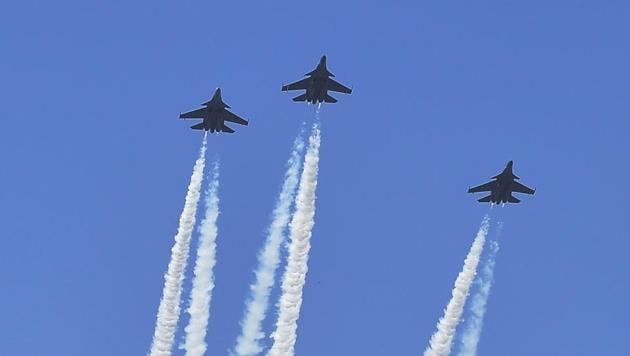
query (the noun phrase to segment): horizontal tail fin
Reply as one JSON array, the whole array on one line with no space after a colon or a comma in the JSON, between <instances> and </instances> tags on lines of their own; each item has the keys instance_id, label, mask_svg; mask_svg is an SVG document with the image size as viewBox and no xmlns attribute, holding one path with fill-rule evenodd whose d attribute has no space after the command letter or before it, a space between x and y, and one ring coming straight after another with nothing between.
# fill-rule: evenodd
<instances>
[{"instance_id":1,"label":"horizontal tail fin","mask_svg":"<svg viewBox=\"0 0 630 356\"><path fill-rule=\"evenodd\" d=\"M192 126L191 127L192 129L197 130L203 130L205 129L204 126L203 122Z\"/></svg>"},{"instance_id":2,"label":"horizontal tail fin","mask_svg":"<svg viewBox=\"0 0 630 356\"><path fill-rule=\"evenodd\" d=\"M326 95L324 99L325 102L328 103L336 103L338 100L331 96L327 94Z\"/></svg>"},{"instance_id":3,"label":"horizontal tail fin","mask_svg":"<svg viewBox=\"0 0 630 356\"><path fill-rule=\"evenodd\" d=\"M492 195L489 195L480 199L478 199L478 202L491 202L492 200Z\"/></svg>"},{"instance_id":4,"label":"horizontal tail fin","mask_svg":"<svg viewBox=\"0 0 630 356\"><path fill-rule=\"evenodd\" d=\"M510 195L508 199L508 202L511 203L520 203L520 200L515 197L511 195Z\"/></svg>"},{"instance_id":5,"label":"horizontal tail fin","mask_svg":"<svg viewBox=\"0 0 630 356\"><path fill-rule=\"evenodd\" d=\"M293 97L293 101L298 102L302 102L307 100L308 98L307 94L303 94L303 95L298 96L294 98Z\"/></svg>"},{"instance_id":6,"label":"horizontal tail fin","mask_svg":"<svg viewBox=\"0 0 630 356\"><path fill-rule=\"evenodd\" d=\"M225 125L223 125L222 132L230 133L234 133L235 131L229 127Z\"/></svg>"}]
</instances>

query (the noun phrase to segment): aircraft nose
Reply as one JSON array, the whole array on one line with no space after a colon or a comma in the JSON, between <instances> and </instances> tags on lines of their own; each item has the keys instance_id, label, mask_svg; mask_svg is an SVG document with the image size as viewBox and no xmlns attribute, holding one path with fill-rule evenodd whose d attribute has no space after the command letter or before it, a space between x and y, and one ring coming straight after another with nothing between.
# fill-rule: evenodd
<instances>
[{"instance_id":1,"label":"aircraft nose","mask_svg":"<svg viewBox=\"0 0 630 356\"><path fill-rule=\"evenodd\" d=\"M320 62L322 63L326 63L327 57L326 59L326 55L323 55L321 58Z\"/></svg>"}]
</instances>

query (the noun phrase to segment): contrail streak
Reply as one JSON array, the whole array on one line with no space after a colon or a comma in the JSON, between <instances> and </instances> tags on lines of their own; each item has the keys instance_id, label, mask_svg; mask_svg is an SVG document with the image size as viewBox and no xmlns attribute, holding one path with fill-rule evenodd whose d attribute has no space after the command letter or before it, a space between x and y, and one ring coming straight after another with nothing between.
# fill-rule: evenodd
<instances>
[{"instance_id":1,"label":"contrail streak","mask_svg":"<svg viewBox=\"0 0 630 356\"><path fill-rule=\"evenodd\" d=\"M470 250L464 262L463 268L456 279L454 288L452 292L452 297L447 306L442 317L437 325L437 330L430 339L430 343L424 353L425 356L445 356L449 354L451 349L456 328L460 320L469 290L475 275L477 266L482 252L489 226L490 216L486 215L474 240Z\"/></svg>"},{"instance_id":2,"label":"contrail streak","mask_svg":"<svg viewBox=\"0 0 630 356\"><path fill-rule=\"evenodd\" d=\"M304 147L304 143L301 134L295 139L290 159L287 163L287 169L281 191L272 214L272 221L267 233L267 237L265 243L258 254L258 266L255 272L255 281L250 286L251 293L246 304L245 313L241 323L242 329L234 350L235 355L247 356L260 354L263 348L259 342L264 336L262 329L262 324L268 310L269 296L274 283L275 275L280 259L280 247L285 238L285 230L291 217L291 206L295 196L301 164L301 158Z\"/></svg>"},{"instance_id":3,"label":"contrail streak","mask_svg":"<svg viewBox=\"0 0 630 356\"><path fill-rule=\"evenodd\" d=\"M217 220L219 213L219 199L218 194L219 180L219 165L217 161L213 168L211 181L205 195L206 210L204 219L200 225L200 234L192 284L190 304L187 311L190 316L189 322L185 329L186 335L183 347L189 356L203 356L207 348L205 340L210 313L210 304L214 282L213 269L216 263L216 240L218 231L217 226Z\"/></svg>"},{"instance_id":4,"label":"contrail streak","mask_svg":"<svg viewBox=\"0 0 630 356\"><path fill-rule=\"evenodd\" d=\"M175 242L171 250L171 257L165 277L165 281L162 298L159 305L156 325L150 352L151 356L170 356L180 312L180 303L183 279L189 253L190 238L195 224L195 219L202 181L205 162L205 155L207 144L207 131L204 136L198 159L196 160L185 200L185 204L179 222L179 228L174 238Z\"/></svg>"},{"instance_id":5,"label":"contrail streak","mask_svg":"<svg viewBox=\"0 0 630 356\"><path fill-rule=\"evenodd\" d=\"M315 123L309 141L309 145L304 162L304 168L300 180L298 192L296 199L296 210L290 224L290 243L286 269L282 281L282 293L278 305L278 316L275 332L271 335L274 341L268 355L273 356L293 356L296 339L297 322L302 302L302 294L308 268L308 259L310 247L310 240L314 223L316 191L318 172L320 137L319 123Z\"/></svg>"},{"instance_id":6,"label":"contrail streak","mask_svg":"<svg viewBox=\"0 0 630 356\"><path fill-rule=\"evenodd\" d=\"M476 278L479 285L477 292L473 296L469 308L470 317L466 318L465 327L461 339L459 355L464 356L476 356L477 350L483 325L483 321L486 310L486 306L491 289L496 258L499 247L497 240L489 242L489 252L484 264L481 268L481 274ZM500 232L503 223L499 223L497 231L497 239Z\"/></svg>"}]
</instances>

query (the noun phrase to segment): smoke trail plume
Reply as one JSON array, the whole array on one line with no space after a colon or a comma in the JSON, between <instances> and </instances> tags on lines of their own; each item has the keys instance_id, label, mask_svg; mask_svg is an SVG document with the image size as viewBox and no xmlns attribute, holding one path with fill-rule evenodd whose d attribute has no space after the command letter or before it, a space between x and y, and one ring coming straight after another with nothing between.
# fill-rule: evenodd
<instances>
[{"instance_id":1,"label":"smoke trail plume","mask_svg":"<svg viewBox=\"0 0 630 356\"><path fill-rule=\"evenodd\" d=\"M219 180L219 165L217 161L213 166L212 179L205 194L205 200L206 210L204 219L199 226L200 234L192 284L190 304L187 311L190 316L189 322L185 329L186 335L183 347L189 356L203 356L207 348L205 340L210 313L210 304L214 282L213 269L216 263L216 240L218 231L217 226L217 220L219 213L219 199L218 194Z\"/></svg>"},{"instance_id":2,"label":"smoke trail plume","mask_svg":"<svg viewBox=\"0 0 630 356\"><path fill-rule=\"evenodd\" d=\"M454 333L462 315L463 309L470 287L475 276L477 266L482 252L489 226L489 216L486 215L474 240L470 250L464 262L463 268L456 279L454 288L452 292L452 297L447 306L442 317L437 325L437 330L431 338L430 343L424 353L425 356L445 356L449 354L452 346Z\"/></svg>"},{"instance_id":3,"label":"smoke trail plume","mask_svg":"<svg viewBox=\"0 0 630 356\"><path fill-rule=\"evenodd\" d=\"M255 273L255 281L250 286L251 294L246 304L245 313L241 323L242 329L234 350L235 354L241 356L256 355L263 351L259 341L265 336L262 330L262 324L268 310L269 296L274 283L275 274L280 260L280 247L285 238L284 232L290 220L291 206L295 197L295 193L298 183L298 177L301 165L301 158L304 146L301 133L294 142L290 159L287 163L288 167L284 177L284 182L275 207L272 214L272 221L268 231L266 240L258 255L258 266Z\"/></svg>"},{"instance_id":4,"label":"smoke trail plume","mask_svg":"<svg viewBox=\"0 0 630 356\"><path fill-rule=\"evenodd\" d=\"M302 295L308 268L308 259L310 247L310 240L314 223L316 191L318 172L320 137L319 123L315 123L309 141L309 146L305 157L303 170L300 180L298 192L296 199L296 210L290 224L290 243L286 269L284 273L281 289L282 293L278 305L279 309L275 332L271 335L274 341L268 355L273 356L293 356L296 339L297 322L302 302Z\"/></svg>"},{"instance_id":5,"label":"smoke trail plume","mask_svg":"<svg viewBox=\"0 0 630 356\"><path fill-rule=\"evenodd\" d=\"M195 224L195 219L205 163L205 155L207 144L207 131L204 136L198 159L196 160L187 193L183 210L179 222L179 227L174 239L175 243L171 250L171 257L165 277L165 281L162 298L159 305L156 325L150 352L151 356L170 356L180 312L180 303L183 279L189 253L190 238Z\"/></svg>"},{"instance_id":6,"label":"smoke trail plume","mask_svg":"<svg viewBox=\"0 0 630 356\"><path fill-rule=\"evenodd\" d=\"M486 307L493 280L493 276L496 258L499 246L497 241L491 241L489 245L489 252L481 269L481 274L476 278L479 285L477 292L473 296L469 308L470 317L466 318L465 327L461 339L459 355L464 356L475 356L477 353L477 347L480 339ZM500 232L503 223L499 223L497 231L497 239Z\"/></svg>"}]
</instances>

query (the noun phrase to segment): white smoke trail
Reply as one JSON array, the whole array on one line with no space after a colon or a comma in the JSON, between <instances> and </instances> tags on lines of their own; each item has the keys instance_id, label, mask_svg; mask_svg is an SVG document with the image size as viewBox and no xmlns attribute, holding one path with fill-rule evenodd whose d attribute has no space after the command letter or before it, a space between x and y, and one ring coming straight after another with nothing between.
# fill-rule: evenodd
<instances>
[{"instance_id":1,"label":"white smoke trail","mask_svg":"<svg viewBox=\"0 0 630 356\"><path fill-rule=\"evenodd\" d=\"M308 259L310 247L310 240L314 223L316 191L318 173L320 138L319 124L315 123L309 141L309 146L305 157L303 170L300 180L298 192L296 199L296 210L290 224L290 243L286 269L282 281L282 293L278 305L279 309L275 332L271 336L274 340L273 344L267 355L272 356L293 356L296 339L297 322L302 302L302 294L308 268Z\"/></svg>"},{"instance_id":2,"label":"white smoke trail","mask_svg":"<svg viewBox=\"0 0 630 356\"><path fill-rule=\"evenodd\" d=\"M205 340L210 313L210 304L214 282L213 269L216 263L216 240L218 232L217 225L217 220L219 213L219 199L218 194L219 180L219 166L218 161L213 166L212 179L205 194L206 211L204 219L200 225L200 234L192 284L190 304L187 311L190 316L189 322L185 329L186 335L183 347L189 356L203 356L207 348Z\"/></svg>"},{"instance_id":3,"label":"white smoke trail","mask_svg":"<svg viewBox=\"0 0 630 356\"><path fill-rule=\"evenodd\" d=\"M437 325L437 330L430 339L430 343L424 353L425 356L445 356L449 354L452 346L454 334L457 326L460 320L469 290L476 273L476 269L482 252L489 226L489 216L486 215L474 240L470 250L464 262L463 268L456 279L454 288L452 292L452 297L447 306L442 317Z\"/></svg>"},{"instance_id":4,"label":"white smoke trail","mask_svg":"<svg viewBox=\"0 0 630 356\"><path fill-rule=\"evenodd\" d=\"M190 239L195 223L195 219L202 181L205 162L205 155L207 144L207 131L204 136L198 159L196 160L185 200L185 204L179 222L179 227L174 239L175 243L171 250L171 257L165 277L165 281L162 298L159 305L156 325L150 352L150 356L167 356L171 355L174 337L180 313L180 301L185 269L189 254Z\"/></svg>"},{"instance_id":5,"label":"white smoke trail","mask_svg":"<svg viewBox=\"0 0 630 356\"><path fill-rule=\"evenodd\" d=\"M473 296L469 308L470 317L466 318L464 333L462 334L459 355L464 356L475 356L477 353L477 349L481 334L486 307L493 280L493 276L496 259L496 255L499 249L497 240L490 242L488 255L481 269L481 273L476 279L479 284L478 291ZM502 227L502 222L497 229L497 239Z\"/></svg>"},{"instance_id":6,"label":"white smoke trail","mask_svg":"<svg viewBox=\"0 0 630 356\"><path fill-rule=\"evenodd\" d=\"M290 159L287 163L288 167L284 177L284 182L275 207L272 214L272 221L268 231L266 240L258 255L258 266L255 273L255 281L250 286L251 294L246 304L245 314L241 323L242 330L234 350L234 354L242 356L256 355L263 351L259 341L265 336L262 330L262 324L268 310L269 296L274 283L275 275L280 259L280 247L285 238L284 232L289 222L291 215L291 206L295 197L295 193L298 183L298 177L301 165L301 158L304 146L301 133L294 142Z\"/></svg>"},{"instance_id":7,"label":"white smoke trail","mask_svg":"<svg viewBox=\"0 0 630 356\"><path fill-rule=\"evenodd\" d=\"M489 249L490 251L484 266L482 267L481 274L478 278L480 284L478 292L472 297L470 307L470 316L466 320L466 326L461 341L461 348L458 355L467 356L475 356L477 353L477 347L479 342L483 324L483 318L486 310L486 306L492 284L493 275L496 255L499 247L497 241L491 241Z\"/></svg>"}]
</instances>

